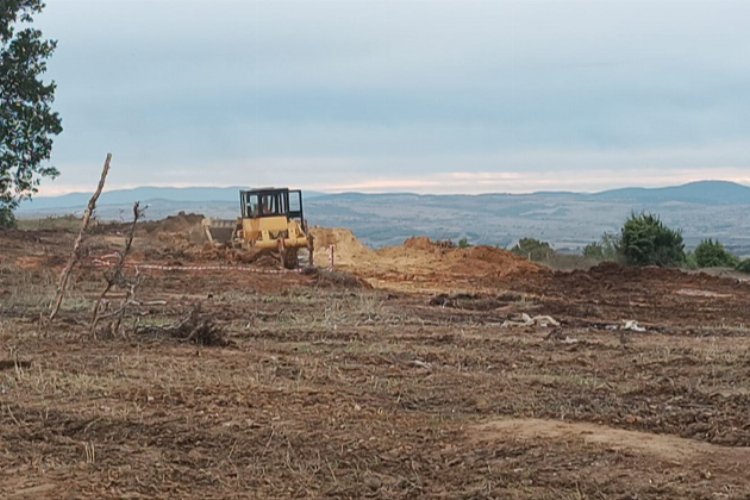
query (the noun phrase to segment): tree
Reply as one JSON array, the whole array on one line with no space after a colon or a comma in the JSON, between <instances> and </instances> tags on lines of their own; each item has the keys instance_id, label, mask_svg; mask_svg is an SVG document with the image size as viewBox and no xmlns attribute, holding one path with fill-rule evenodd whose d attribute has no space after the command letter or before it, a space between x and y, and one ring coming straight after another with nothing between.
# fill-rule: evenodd
<instances>
[{"instance_id":1,"label":"tree","mask_svg":"<svg viewBox=\"0 0 750 500\"><path fill-rule=\"evenodd\" d=\"M685 256L683 239L681 233L665 226L658 216L646 212L639 215L631 214L621 229L620 250L627 264L643 266L647 265L670 266L681 264L685 261Z\"/></svg>"},{"instance_id":2,"label":"tree","mask_svg":"<svg viewBox=\"0 0 750 500\"><path fill-rule=\"evenodd\" d=\"M3 0L0 4L0 226L12 225L14 221L12 212L22 200L35 194L42 178L58 176L58 171L47 163L50 158L53 142L52 138L62 131L60 116L51 109L56 87L55 82L45 83L41 78L47 68L46 62L56 47L56 41L44 40L40 31L30 26L34 14L40 13L44 7L42 0Z\"/></svg>"},{"instance_id":3,"label":"tree","mask_svg":"<svg viewBox=\"0 0 750 500\"><path fill-rule=\"evenodd\" d=\"M703 241L696 247L694 252L697 266L701 268L710 267L734 267L740 262L737 258L725 249L725 247L717 240L708 239Z\"/></svg>"},{"instance_id":4,"label":"tree","mask_svg":"<svg viewBox=\"0 0 750 500\"><path fill-rule=\"evenodd\" d=\"M535 238L522 238L510 251L520 256L527 258L532 261L542 261L549 260L555 253L549 243L534 239Z\"/></svg>"},{"instance_id":5,"label":"tree","mask_svg":"<svg viewBox=\"0 0 750 500\"><path fill-rule=\"evenodd\" d=\"M469 242L467 238L461 238L458 242L458 248L464 249L469 248L472 246Z\"/></svg>"}]
</instances>

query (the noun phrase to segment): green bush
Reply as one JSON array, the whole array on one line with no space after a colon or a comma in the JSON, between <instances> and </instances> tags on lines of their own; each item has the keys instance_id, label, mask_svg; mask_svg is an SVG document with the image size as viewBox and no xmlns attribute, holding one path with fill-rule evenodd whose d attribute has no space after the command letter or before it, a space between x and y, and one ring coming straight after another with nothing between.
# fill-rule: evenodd
<instances>
[{"instance_id":1,"label":"green bush","mask_svg":"<svg viewBox=\"0 0 750 500\"><path fill-rule=\"evenodd\" d=\"M459 247L457 248L465 249L471 247L471 245L468 240L467 238L461 238L458 242L457 246Z\"/></svg>"},{"instance_id":2,"label":"green bush","mask_svg":"<svg viewBox=\"0 0 750 500\"><path fill-rule=\"evenodd\" d=\"M549 243L531 238L522 238L510 251L520 256L527 258L532 261L542 261L549 260L555 253Z\"/></svg>"},{"instance_id":3,"label":"green bush","mask_svg":"<svg viewBox=\"0 0 750 500\"><path fill-rule=\"evenodd\" d=\"M598 260L603 260L618 261L619 253L620 240L618 236L611 233L605 232L597 242L593 242L585 246L583 250L583 255L586 257Z\"/></svg>"},{"instance_id":4,"label":"green bush","mask_svg":"<svg viewBox=\"0 0 750 500\"><path fill-rule=\"evenodd\" d=\"M602 245L598 242L592 242L585 246L583 250L583 256L603 260L604 258L604 251Z\"/></svg>"},{"instance_id":5,"label":"green bush","mask_svg":"<svg viewBox=\"0 0 750 500\"><path fill-rule=\"evenodd\" d=\"M627 264L642 266L648 265L667 266L675 266L685 262L685 256L683 239L681 233L666 227L657 216L647 213L643 213L639 215L632 214L621 228L620 251Z\"/></svg>"},{"instance_id":6,"label":"green bush","mask_svg":"<svg viewBox=\"0 0 750 500\"><path fill-rule=\"evenodd\" d=\"M739 262L735 256L726 250L724 246L717 240L708 239L702 241L696 248L694 252L697 266L701 268L712 267L735 267Z\"/></svg>"},{"instance_id":7,"label":"green bush","mask_svg":"<svg viewBox=\"0 0 750 500\"><path fill-rule=\"evenodd\" d=\"M750 257L739 262L736 267L736 270L745 273L749 273L750 275Z\"/></svg>"},{"instance_id":8,"label":"green bush","mask_svg":"<svg viewBox=\"0 0 750 500\"><path fill-rule=\"evenodd\" d=\"M699 266L697 262L696 257L694 252L687 252L686 255L685 262L683 263L683 267L690 270L696 270L700 267Z\"/></svg>"}]
</instances>

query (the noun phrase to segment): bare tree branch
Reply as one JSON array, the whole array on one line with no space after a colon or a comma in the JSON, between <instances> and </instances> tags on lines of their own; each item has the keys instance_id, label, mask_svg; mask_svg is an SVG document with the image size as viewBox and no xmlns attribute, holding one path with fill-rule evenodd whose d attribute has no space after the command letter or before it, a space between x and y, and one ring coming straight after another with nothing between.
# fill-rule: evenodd
<instances>
[{"instance_id":1,"label":"bare tree branch","mask_svg":"<svg viewBox=\"0 0 750 500\"><path fill-rule=\"evenodd\" d=\"M96 203L103 189L110 166L112 154L108 152L103 168L97 189L90 199L86 210L83 217L81 228L75 241L71 255L66 265L62 271L58 283L55 300L51 305L48 321L52 321L56 316L62 303L71 271L75 265L80 260L81 246L85 233L89 225L92 216L96 207Z\"/></svg>"},{"instance_id":2,"label":"bare tree branch","mask_svg":"<svg viewBox=\"0 0 750 500\"><path fill-rule=\"evenodd\" d=\"M114 314L119 316L117 323L118 328L126 307L132 300L135 293L135 289L140 282L140 277L137 272L135 279L131 282L127 280L123 272L126 260L131 250L137 224L144 211L140 209L139 201L133 205L133 219L128 232L123 250L118 253L118 260L111 274L105 276L107 283L104 289L100 295L93 309L90 331L95 335L95 329L99 320L105 317L111 317L112 315L101 316L102 307L107 295L112 288L117 285L123 288L127 288L126 295L122 303L122 307Z\"/></svg>"}]
</instances>

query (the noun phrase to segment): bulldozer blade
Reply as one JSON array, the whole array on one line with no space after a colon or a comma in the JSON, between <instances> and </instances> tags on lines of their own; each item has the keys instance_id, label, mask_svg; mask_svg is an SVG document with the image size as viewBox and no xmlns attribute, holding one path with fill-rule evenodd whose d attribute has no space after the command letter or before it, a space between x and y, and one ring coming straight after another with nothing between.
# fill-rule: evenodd
<instances>
[{"instance_id":1,"label":"bulldozer blade","mask_svg":"<svg viewBox=\"0 0 750 500\"><path fill-rule=\"evenodd\" d=\"M222 220L206 218L201 223L204 230L207 240L214 245L230 245L233 241L237 225L237 220Z\"/></svg>"}]
</instances>

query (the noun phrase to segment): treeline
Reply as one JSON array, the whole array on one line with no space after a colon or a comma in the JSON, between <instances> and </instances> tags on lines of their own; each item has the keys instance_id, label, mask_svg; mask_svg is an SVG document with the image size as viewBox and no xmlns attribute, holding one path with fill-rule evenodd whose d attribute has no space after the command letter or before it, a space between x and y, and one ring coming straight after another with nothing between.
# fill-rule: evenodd
<instances>
[{"instance_id":1,"label":"treeline","mask_svg":"<svg viewBox=\"0 0 750 500\"><path fill-rule=\"evenodd\" d=\"M686 251L681 232L668 227L657 216L649 213L631 214L618 233L604 233L600 239L585 246L583 250L583 258L594 262L611 261L634 266L642 266L681 267L691 269L718 267L728 267L750 274L750 259L741 259L729 252L719 241L711 239L704 240L692 251ZM554 265L556 261L565 260L565 256L557 253L549 243L531 238L522 238L510 251L530 260Z\"/></svg>"}]
</instances>

